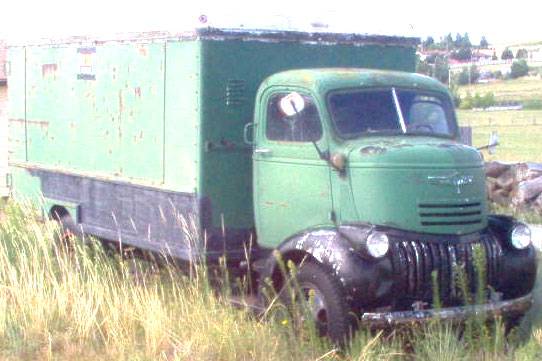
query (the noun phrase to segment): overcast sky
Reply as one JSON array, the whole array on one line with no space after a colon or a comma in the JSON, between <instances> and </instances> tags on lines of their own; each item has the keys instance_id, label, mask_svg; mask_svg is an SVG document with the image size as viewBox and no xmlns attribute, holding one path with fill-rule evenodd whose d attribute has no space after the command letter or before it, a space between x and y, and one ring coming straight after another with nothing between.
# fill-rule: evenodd
<instances>
[{"instance_id":1,"label":"overcast sky","mask_svg":"<svg viewBox=\"0 0 542 361\"><path fill-rule=\"evenodd\" d=\"M234 27L242 25L246 28L279 27L309 29L310 24L316 22L329 24L329 30L365 33L378 33L425 37L431 35L438 41L441 37L451 32L455 39L456 32L462 35L468 31L472 43L478 43L482 35L491 43L495 43L542 40L539 28L541 13L533 1L520 0L505 2L467 0L445 1L426 0L418 1L353 1L337 0L322 2L318 0L304 1L288 0L254 1L225 0L221 1L205 0L188 2L178 1L150 0L139 2L135 0L2 0L0 7L0 38L13 39L33 39L52 36L104 34L122 32L160 30L176 30L196 26L200 14L208 15L208 25Z\"/></svg>"}]
</instances>

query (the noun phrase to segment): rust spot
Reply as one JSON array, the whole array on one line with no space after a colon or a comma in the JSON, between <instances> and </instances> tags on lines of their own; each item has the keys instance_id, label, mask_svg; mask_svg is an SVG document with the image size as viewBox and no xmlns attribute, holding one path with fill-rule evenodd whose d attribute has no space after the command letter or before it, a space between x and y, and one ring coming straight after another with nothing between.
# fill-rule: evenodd
<instances>
[{"instance_id":1,"label":"rust spot","mask_svg":"<svg viewBox=\"0 0 542 361\"><path fill-rule=\"evenodd\" d=\"M49 126L49 122L45 121L40 121L26 120L26 124L29 125L38 125L41 127L47 127ZM10 122L19 123L25 123L25 119L21 118L10 118L8 119Z\"/></svg>"},{"instance_id":2,"label":"rust spot","mask_svg":"<svg viewBox=\"0 0 542 361\"><path fill-rule=\"evenodd\" d=\"M135 95L137 98L141 98L141 87L135 87Z\"/></svg>"},{"instance_id":3,"label":"rust spot","mask_svg":"<svg viewBox=\"0 0 542 361\"><path fill-rule=\"evenodd\" d=\"M291 206L291 203L286 202L274 203L276 202L267 201L264 203L268 206L271 206L276 205L282 207L287 207Z\"/></svg>"},{"instance_id":4,"label":"rust spot","mask_svg":"<svg viewBox=\"0 0 542 361\"><path fill-rule=\"evenodd\" d=\"M42 67L42 75L44 78L47 77L53 77L55 80L56 78L57 68L57 64L43 64Z\"/></svg>"},{"instance_id":5,"label":"rust spot","mask_svg":"<svg viewBox=\"0 0 542 361\"><path fill-rule=\"evenodd\" d=\"M121 114L124 113L124 102L123 98L122 91L119 91L119 110Z\"/></svg>"},{"instance_id":6,"label":"rust spot","mask_svg":"<svg viewBox=\"0 0 542 361\"><path fill-rule=\"evenodd\" d=\"M375 155L384 154L387 152L387 149L383 147L377 146L368 146L363 148L362 148L360 152L363 155L367 155L367 156L371 155Z\"/></svg>"},{"instance_id":7,"label":"rust spot","mask_svg":"<svg viewBox=\"0 0 542 361\"><path fill-rule=\"evenodd\" d=\"M142 46L140 46L139 49L139 54L144 57L146 57L148 55L147 48Z\"/></svg>"}]
</instances>

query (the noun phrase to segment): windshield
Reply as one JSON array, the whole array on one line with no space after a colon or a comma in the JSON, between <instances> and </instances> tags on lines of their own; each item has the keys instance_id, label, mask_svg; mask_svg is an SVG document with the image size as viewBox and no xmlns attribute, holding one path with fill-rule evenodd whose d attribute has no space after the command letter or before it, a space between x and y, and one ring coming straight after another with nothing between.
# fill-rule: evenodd
<instances>
[{"instance_id":1,"label":"windshield","mask_svg":"<svg viewBox=\"0 0 542 361\"><path fill-rule=\"evenodd\" d=\"M363 135L385 133L429 135L452 137L456 134L456 127L452 114L451 105L447 98L432 94L415 90L404 90L392 88L390 89L354 90L333 92L329 97L329 105L332 121L339 134L345 138L356 138Z\"/></svg>"}]
</instances>

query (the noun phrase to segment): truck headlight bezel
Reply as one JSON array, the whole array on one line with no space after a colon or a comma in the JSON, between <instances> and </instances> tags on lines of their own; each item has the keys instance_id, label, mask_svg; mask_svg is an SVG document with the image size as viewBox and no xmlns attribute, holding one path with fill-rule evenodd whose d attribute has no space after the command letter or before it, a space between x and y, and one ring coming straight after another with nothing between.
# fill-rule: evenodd
<instances>
[{"instance_id":1,"label":"truck headlight bezel","mask_svg":"<svg viewBox=\"0 0 542 361\"><path fill-rule=\"evenodd\" d=\"M518 222L513 227L510 233L509 241L513 249L518 250L523 250L528 248L532 243L532 236L530 228L526 224Z\"/></svg>"},{"instance_id":2,"label":"truck headlight bezel","mask_svg":"<svg viewBox=\"0 0 542 361\"><path fill-rule=\"evenodd\" d=\"M365 258L375 260L385 257L388 253L390 246L390 242L388 236L383 232L375 230L371 227L369 228L350 226L342 226L340 229L341 233L349 240L353 247L359 254Z\"/></svg>"},{"instance_id":3,"label":"truck headlight bezel","mask_svg":"<svg viewBox=\"0 0 542 361\"><path fill-rule=\"evenodd\" d=\"M388 253L389 249L389 239L387 235L383 232L373 231L368 235L366 242L366 250L369 255L374 258L377 259L384 257Z\"/></svg>"}]
</instances>

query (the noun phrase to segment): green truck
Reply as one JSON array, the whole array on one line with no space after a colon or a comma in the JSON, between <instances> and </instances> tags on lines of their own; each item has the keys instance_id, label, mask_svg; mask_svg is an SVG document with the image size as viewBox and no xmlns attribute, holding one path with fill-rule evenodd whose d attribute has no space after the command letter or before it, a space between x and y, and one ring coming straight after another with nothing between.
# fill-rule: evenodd
<instances>
[{"instance_id":1,"label":"green truck","mask_svg":"<svg viewBox=\"0 0 542 361\"><path fill-rule=\"evenodd\" d=\"M320 333L338 339L348 333L353 321L382 328L429 318L460 319L476 311L513 318L522 315L531 305L537 264L528 226L511 218L488 214L483 157L476 149L462 144L449 90L433 78L414 74L417 39L409 37L281 31L256 31L201 28L179 33L146 33L106 38L73 38L10 46L8 68L11 183L14 195L28 197L64 226L103 239L188 261L203 255L210 264L225 256L230 268L253 273L262 287L269 278L278 291L287 283L277 258L297 264L299 285L307 298ZM461 269L471 281L469 292L485 292L488 302L465 306L458 276ZM435 287L443 308L433 309ZM475 282L482 274L485 282Z\"/></svg>"}]
</instances>

